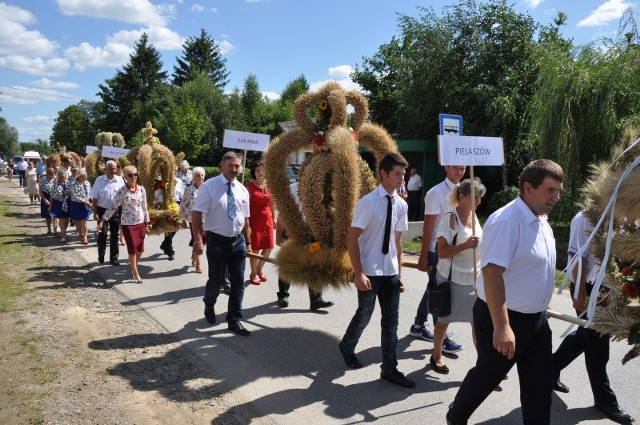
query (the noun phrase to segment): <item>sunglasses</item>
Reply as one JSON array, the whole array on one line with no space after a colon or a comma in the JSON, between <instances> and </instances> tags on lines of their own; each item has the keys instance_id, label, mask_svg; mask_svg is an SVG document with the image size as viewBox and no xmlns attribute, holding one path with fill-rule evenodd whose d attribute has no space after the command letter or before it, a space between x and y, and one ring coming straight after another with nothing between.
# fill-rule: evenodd
<instances>
[{"instance_id":1,"label":"sunglasses","mask_svg":"<svg viewBox=\"0 0 640 425\"><path fill-rule=\"evenodd\" d=\"M136 177L139 175L136 173L128 173L128 177Z\"/></svg>"}]
</instances>

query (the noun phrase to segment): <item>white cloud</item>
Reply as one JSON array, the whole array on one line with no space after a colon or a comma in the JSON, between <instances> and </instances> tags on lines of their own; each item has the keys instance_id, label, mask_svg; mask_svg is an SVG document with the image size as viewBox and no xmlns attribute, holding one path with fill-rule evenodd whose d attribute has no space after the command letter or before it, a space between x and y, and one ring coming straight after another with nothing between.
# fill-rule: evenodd
<instances>
[{"instance_id":1,"label":"white cloud","mask_svg":"<svg viewBox=\"0 0 640 425\"><path fill-rule=\"evenodd\" d=\"M127 44L132 46L139 41L143 33L147 34L149 41L154 47L160 50L172 50L181 49L185 39L175 32L165 27L152 26L147 28L141 28L137 30L125 31L120 31L109 37L109 41L118 43Z\"/></svg>"},{"instance_id":2,"label":"white cloud","mask_svg":"<svg viewBox=\"0 0 640 425\"><path fill-rule=\"evenodd\" d=\"M275 101L279 99L280 99L280 95L278 93L274 92L262 92L262 95L271 101Z\"/></svg>"},{"instance_id":3,"label":"white cloud","mask_svg":"<svg viewBox=\"0 0 640 425\"><path fill-rule=\"evenodd\" d=\"M65 82L49 80L48 78L43 78L32 82L33 85L37 87L47 88L68 89L76 89L80 85L72 82Z\"/></svg>"},{"instance_id":4,"label":"white cloud","mask_svg":"<svg viewBox=\"0 0 640 425\"><path fill-rule=\"evenodd\" d=\"M330 67L328 71L329 72L329 76L333 77L337 79L344 79L349 78L353 69L354 68L350 65L341 65L334 67Z\"/></svg>"},{"instance_id":5,"label":"white cloud","mask_svg":"<svg viewBox=\"0 0 640 425\"><path fill-rule=\"evenodd\" d=\"M0 3L0 54L18 54L28 56L47 56L52 55L58 46L56 42L51 42L38 31L30 31L22 24L32 24L36 22L35 17L29 12L23 9L17 7L9 6L4 3Z\"/></svg>"},{"instance_id":6,"label":"white cloud","mask_svg":"<svg viewBox=\"0 0 640 425\"><path fill-rule=\"evenodd\" d=\"M535 8L545 1L546 0L524 0L524 4L532 8Z\"/></svg>"},{"instance_id":7,"label":"white cloud","mask_svg":"<svg viewBox=\"0 0 640 425\"><path fill-rule=\"evenodd\" d=\"M23 121L30 123L49 124L54 122L54 119L51 117L42 115L39 115L35 116L29 116L23 117Z\"/></svg>"},{"instance_id":8,"label":"white cloud","mask_svg":"<svg viewBox=\"0 0 640 425\"><path fill-rule=\"evenodd\" d=\"M41 102L58 102L63 101L76 102L81 98L72 97L62 92L51 90L34 90L30 88L22 86L17 86L13 87L3 87L2 91L0 94L0 103L24 106L37 104Z\"/></svg>"},{"instance_id":9,"label":"white cloud","mask_svg":"<svg viewBox=\"0 0 640 425\"><path fill-rule=\"evenodd\" d=\"M169 18L162 13L172 13L174 9L163 6L156 6L147 0L58 0L60 8L63 14L72 16L75 15L82 15L97 18L106 18L131 23L143 23L149 25L157 25L162 26L166 25Z\"/></svg>"},{"instance_id":10,"label":"white cloud","mask_svg":"<svg viewBox=\"0 0 640 425\"><path fill-rule=\"evenodd\" d=\"M626 4L624 0L608 0L596 9L592 11L588 17L580 21L577 25L579 27L585 27L604 26L609 22L620 18L626 9L632 6L631 2Z\"/></svg>"},{"instance_id":11,"label":"white cloud","mask_svg":"<svg viewBox=\"0 0 640 425\"><path fill-rule=\"evenodd\" d=\"M194 3L189 9L190 11L198 13L207 11L214 12L214 13L218 12L218 9L214 7L205 7L198 3Z\"/></svg>"},{"instance_id":12,"label":"white cloud","mask_svg":"<svg viewBox=\"0 0 640 425\"><path fill-rule=\"evenodd\" d=\"M55 58L46 60L39 58L30 58L20 55L8 55L10 56L0 57L0 68L7 68L16 71L35 75L39 75L55 77L64 75L70 66L69 62L65 59Z\"/></svg>"},{"instance_id":13,"label":"white cloud","mask_svg":"<svg viewBox=\"0 0 640 425\"><path fill-rule=\"evenodd\" d=\"M88 67L109 67L114 68L126 64L133 49L126 44L109 42L103 47L95 47L85 42L79 45L65 50L65 56L74 62L74 68L80 71L84 71Z\"/></svg>"},{"instance_id":14,"label":"white cloud","mask_svg":"<svg viewBox=\"0 0 640 425\"><path fill-rule=\"evenodd\" d=\"M226 40L222 40L222 41L218 43L220 50L221 54L225 54L230 52L233 50L235 50L235 46L233 44Z\"/></svg>"},{"instance_id":15,"label":"white cloud","mask_svg":"<svg viewBox=\"0 0 640 425\"><path fill-rule=\"evenodd\" d=\"M344 90L349 91L355 91L362 92L363 90L358 84L354 82L349 78L344 78L346 79L334 80L332 79L320 81L315 82L310 84L310 88L309 90L313 92L317 91L328 82L333 81L337 82Z\"/></svg>"},{"instance_id":16,"label":"white cloud","mask_svg":"<svg viewBox=\"0 0 640 425\"><path fill-rule=\"evenodd\" d=\"M34 141L37 139L43 139L48 140L52 132L52 125L47 127L36 127L32 128L22 127L17 127L20 137L20 141Z\"/></svg>"}]
</instances>

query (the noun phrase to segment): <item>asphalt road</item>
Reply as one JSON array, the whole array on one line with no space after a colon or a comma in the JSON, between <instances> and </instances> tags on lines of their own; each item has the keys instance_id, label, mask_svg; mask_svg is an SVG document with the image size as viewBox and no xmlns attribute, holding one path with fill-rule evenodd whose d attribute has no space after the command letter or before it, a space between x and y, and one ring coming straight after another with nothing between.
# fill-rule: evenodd
<instances>
[{"instance_id":1,"label":"asphalt road","mask_svg":"<svg viewBox=\"0 0 640 425\"><path fill-rule=\"evenodd\" d=\"M445 413L467 371L476 362L469 324L452 324L453 339L463 344L464 350L446 360L451 372L447 375L438 375L428 364L433 344L407 336L426 283L426 274L410 268L402 269L406 290L401 297L398 354L399 370L418 383L414 389L404 389L380 380L380 313L377 309L357 348L358 357L366 366L358 370L346 369L337 346L357 306L356 288L327 291L323 296L336 304L325 311L310 312L307 288L292 287L289 308L281 309L276 306L277 270L268 263L265 270L269 282L246 288L244 300L244 325L253 333L247 338L228 332L225 320L227 295L221 294L216 307L218 324L211 326L204 320L202 297L207 274L197 274L191 264L188 231L182 230L175 235L176 259L170 262L160 251L161 236L148 237L139 268L145 283L134 284L126 258L126 247L121 247L121 266L97 263L97 249L93 238L88 246L79 245L74 230L64 250L75 250L105 281L129 300L145 309L149 315L207 364L215 376L223 381L224 388L232 390L260 413L256 422L272 422L278 424L346 424L369 422L384 424L445 423ZM552 424L586 424L609 423L594 407L583 358L581 356L563 372L562 379L571 389L570 394L553 394ZM507 425L522 423L517 372L515 368L470 418L470 423ZM612 343L609 376L621 406L639 419L640 358L621 366L621 359L629 348L624 342ZM553 296L552 310L573 314L567 293ZM559 344L568 323L551 318L554 350ZM245 405L232 406L222 417L212 418L212 424L222 423L225 415L232 415ZM162 394L162 390L150 380L143 388Z\"/></svg>"}]
</instances>

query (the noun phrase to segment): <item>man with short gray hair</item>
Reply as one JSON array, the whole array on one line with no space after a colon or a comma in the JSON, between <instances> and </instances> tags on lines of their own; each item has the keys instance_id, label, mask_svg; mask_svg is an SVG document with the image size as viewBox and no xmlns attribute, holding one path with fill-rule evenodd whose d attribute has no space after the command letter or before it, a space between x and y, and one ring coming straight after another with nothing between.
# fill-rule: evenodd
<instances>
[{"instance_id":1,"label":"man with short gray hair","mask_svg":"<svg viewBox=\"0 0 640 425\"><path fill-rule=\"evenodd\" d=\"M98 222L101 220L104 213L111 205L119 189L125 185L123 178L116 175L117 167L116 161L110 160L105 165L106 174L99 176L94 183L90 193L92 200L94 219ZM102 226L101 230L98 234L97 242L98 248L98 262L103 264L106 251L106 243L107 227L109 227L110 237L110 263L117 266L119 253L119 236L120 214L120 207L107 222L109 226Z\"/></svg>"}]
</instances>

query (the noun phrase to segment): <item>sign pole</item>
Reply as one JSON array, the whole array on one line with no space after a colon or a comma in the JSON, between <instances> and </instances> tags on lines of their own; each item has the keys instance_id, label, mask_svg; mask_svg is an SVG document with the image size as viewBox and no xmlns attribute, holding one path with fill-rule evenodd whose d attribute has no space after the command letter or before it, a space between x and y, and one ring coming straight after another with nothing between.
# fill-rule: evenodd
<instances>
[{"instance_id":1,"label":"sign pole","mask_svg":"<svg viewBox=\"0 0 640 425\"><path fill-rule=\"evenodd\" d=\"M472 164L470 167L471 190L470 197L471 195L472 209L472 237L476 237L475 226L476 222L475 203L475 186L474 167ZM473 255L474 279L474 295L477 299L477 253L475 246L472 251Z\"/></svg>"},{"instance_id":2,"label":"sign pole","mask_svg":"<svg viewBox=\"0 0 640 425\"><path fill-rule=\"evenodd\" d=\"M247 151L245 148L243 151L243 162L242 173L241 182L244 186L244 180L246 165L247 155Z\"/></svg>"}]
</instances>

